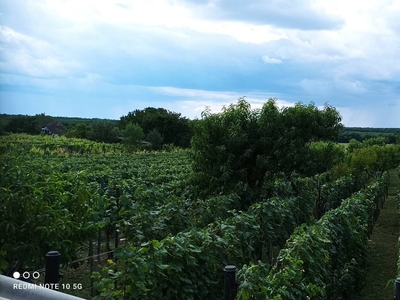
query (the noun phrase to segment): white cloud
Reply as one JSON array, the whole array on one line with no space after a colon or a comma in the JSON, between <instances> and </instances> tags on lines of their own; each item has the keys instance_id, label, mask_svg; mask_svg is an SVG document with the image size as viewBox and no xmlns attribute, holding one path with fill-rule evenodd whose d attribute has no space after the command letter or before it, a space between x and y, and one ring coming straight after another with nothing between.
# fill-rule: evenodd
<instances>
[{"instance_id":1,"label":"white cloud","mask_svg":"<svg viewBox=\"0 0 400 300\"><path fill-rule=\"evenodd\" d=\"M328 82L324 80L308 79L302 79L299 84L306 92L311 93L321 94L322 93L326 93L330 87L329 86Z\"/></svg>"},{"instance_id":2,"label":"white cloud","mask_svg":"<svg viewBox=\"0 0 400 300\"><path fill-rule=\"evenodd\" d=\"M362 95L368 92L368 90L360 80L351 80L349 79L345 80L337 78L325 79L327 78L319 79L310 79L306 78L299 81L299 86L306 92L310 94L324 95L333 94L339 92L348 94L353 95Z\"/></svg>"},{"instance_id":3,"label":"white cloud","mask_svg":"<svg viewBox=\"0 0 400 300\"><path fill-rule=\"evenodd\" d=\"M277 96L275 93L259 92L250 91L248 92L243 92L217 91L204 90L194 89L187 89L172 87L148 87L152 90L157 93L164 95L182 97L180 98L209 100L219 102L229 103L236 102L238 98L245 97L247 101L253 100L258 101L266 101L271 97L273 98Z\"/></svg>"},{"instance_id":4,"label":"white cloud","mask_svg":"<svg viewBox=\"0 0 400 300\"><path fill-rule=\"evenodd\" d=\"M155 92L163 95L174 96L189 98L209 99L213 99L213 101L225 101L229 100L231 101L243 96L239 93L226 91L226 92L213 91L201 90L191 89L187 89L172 87L155 87L149 88Z\"/></svg>"},{"instance_id":5,"label":"white cloud","mask_svg":"<svg viewBox=\"0 0 400 300\"><path fill-rule=\"evenodd\" d=\"M102 78L102 76L98 74L94 73L87 73L85 79L85 81L93 83L98 83Z\"/></svg>"},{"instance_id":6,"label":"white cloud","mask_svg":"<svg viewBox=\"0 0 400 300\"><path fill-rule=\"evenodd\" d=\"M283 31L278 29L275 29L268 25L257 25L247 24L243 22L231 21L224 21L226 22L217 21L193 20L192 22L188 23L188 27L199 32L226 35L234 38L239 41L244 43L263 44L274 40L285 39L287 38Z\"/></svg>"},{"instance_id":7,"label":"white cloud","mask_svg":"<svg viewBox=\"0 0 400 300\"><path fill-rule=\"evenodd\" d=\"M0 0L2 27L0 27L1 84L16 92L32 92L84 99L89 95L99 99L135 99L135 104L164 107L193 115L208 105L217 111L224 105L234 102L243 95L255 108L270 97L307 102L313 100L318 104L327 101L334 106L345 107L346 121L368 125L386 122L389 115L399 122L393 111L398 112L398 105L389 110L377 100L397 103L400 72L400 28L398 18L400 14L400 2L396 0L339 0L335 1L315 0L304 1L274 0L269 1L185 0L101 0L12 0ZM275 69L264 64L280 64ZM351 108L358 104L357 112ZM361 103L370 104L363 108Z\"/></svg>"},{"instance_id":8,"label":"white cloud","mask_svg":"<svg viewBox=\"0 0 400 300\"><path fill-rule=\"evenodd\" d=\"M374 106L373 104L367 105L344 106L337 107L343 119L342 122L345 126L350 127L375 127L398 128L400 127L399 120L398 116L400 115L400 99L397 98L391 101L386 101Z\"/></svg>"},{"instance_id":9,"label":"white cloud","mask_svg":"<svg viewBox=\"0 0 400 300\"><path fill-rule=\"evenodd\" d=\"M2 47L3 56L3 60L0 64L1 69L6 72L13 73L19 73L25 75L36 77L63 77L70 73L71 69L78 69L80 65L74 61L63 61L57 48L46 41L25 35L15 31L13 29L6 27L0 27L0 39Z\"/></svg>"},{"instance_id":10,"label":"white cloud","mask_svg":"<svg viewBox=\"0 0 400 300\"><path fill-rule=\"evenodd\" d=\"M281 39L286 37L281 30L267 25L250 24L242 21L228 20L227 21L202 19L198 17L198 12L190 9L175 2L158 0L136 1L120 1L108 0L100 2L96 0L88 0L83 2L80 0L53 0L48 2L46 9L48 14L55 14L69 22L81 23L85 22L90 24L96 22L113 25L133 25L138 24L146 26L161 26L171 30L190 29L198 32L224 35L232 37L241 42L260 44L273 40Z\"/></svg>"},{"instance_id":11,"label":"white cloud","mask_svg":"<svg viewBox=\"0 0 400 300\"><path fill-rule=\"evenodd\" d=\"M171 108L171 110L179 112L186 116L193 118L197 117L200 118L201 112L204 111L206 107L210 107L211 111L216 112L214 113L220 112L223 106L227 106L232 103L236 103L239 98L244 97L246 101L250 103L253 109L261 108L263 104L267 102L269 98L277 98L279 95L273 93L249 91L244 93L238 92L201 90L191 89L183 89L171 87L152 87L151 90L162 95L165 95L179 97L179 100L163 104ZM276 104L280 107L294 106L294 102L290 102L281 99L277 99Z\"/></svg>"},{"instance_id":12,"label":"white cloud","mask_svg":"<svg viewBox=\"0 0 400 300\"><path fill-rule=\"evenodd\" d=\"M350 1L340 0L338 1L313 1L314 5L319 7L319 9L333 15L341 15L344 21L343 26L334 30L308 30L280 28L282 33L285 38L267 43L265 47L269 57L292 62L309 67L313 66L319 72L318 76L324 73L327 79L339 80L343 81L348 80L352 81L361 79L374 80L397 80L400 76L400 62L398 58L400 51L400 35L398 17L400 13L400 3L396 1Z\"/></svg>"},{"instance_id":13,"label":"white cloud","mask_svg":"<svg viewBox=\"0 0 400 300\"><path fill-rule=\"evenodd\" d=\"M337 108L340 113L342 117L342 124L343 124L347 127L374 127L375 121L375 117L373 112L367 110L360 107L337 107Z\"/></svg>"},{"instance_id":14,"label":"white cloud","mask_svg":"<svg viewBox=\"0 0 400 300\"><path fill-rule=\"evenodd\" d=\"M262 56L262 60L267 64L281 64L282 62L282 60L276 58L272 58L267 55L263 55L265 56Z\"/></svg>"},{"instance_id":15,"label":"white cloud","mask_svg":"<svg viewBox=\"0 0 400 300\"><path fill-rule=\"evenodd\" d=\"M325 10L323 6L319 5L319 1L311 1L271 0L267 1L261 0L252 0L254 1L240 0L233 1L225 0L195 1L186 0L178 0L179 2L196 11L198 16L203 19L208 20L238 21L250 24L265 25L269 25L278 28L296 28L304 30L324 30L338 28L343 22L340 13L333 13Z\"/></svg>"},{"instance_id":16,"label":"white cloud","mask_svg":"<svg viewBox=\"0 0 400 300\"><path fill-rule=\"evenodd\" d=\"M138 23L146 25L154 25L152 26L164 25L170 27L175 27L182 26L185 22L189 21L191 16L189 11L183 7L175 4L169 1L155 0L137 1L119 0L104 0L100 1L94 0L53 0L48 2L47 8L53 13L55 13L64 18L76 22L91 22L96 21L113 24L123 23L128 24Z\"/></svg>"}]
</instances>

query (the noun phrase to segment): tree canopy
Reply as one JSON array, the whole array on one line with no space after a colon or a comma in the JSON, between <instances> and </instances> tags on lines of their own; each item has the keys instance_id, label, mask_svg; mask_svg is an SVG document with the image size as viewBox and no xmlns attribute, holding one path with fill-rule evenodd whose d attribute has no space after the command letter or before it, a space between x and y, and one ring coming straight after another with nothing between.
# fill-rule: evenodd
<instances>
[{"instance_id":1,"label":"tree canopy","mask_svg":"<svg viewBox=\"0 0 400 300\"><path fill-rule=\"evenodd\" d=\"M252 189L261 187L265 178L271 179L277 176L289 176L293 173L310 175L321 170L321 164L318 168L309 165L309 157L316 149L311 147L312 143L320 141L329 142L335 142L342 127L340 114L334 107L327 105L320 110L313 103L306 105L299 103L292 107L279 109L274 99L269 99L261 109L252 110L250 105L244 98L240 98L237 103L223 108L222 112L213 114L206 110L203 114L203 118L194 125L194 136L192 140L194 179L197 185L204 191L215 193L248 188ZM334 149L328 149L320 155L330 155ZM327 158L326 163L331 163Z\"/></svg>"},{"instance_id":2,"label":"tree canopy","mask_svg":"<svg viewBox=\"0 0 400 300\"><path fill-rule=\"evenodd\" d=\"M173 144L180 147L190 147L190 140L192 136L192 132L189 123L189 119L182 117L180 113L171 112L163 108L158 108L148 107L143 110L135 110L120 118L120 122L119 126L121 130L125 129L128 124L131 123L138 124L142 129L146 136L154 129L163 136L163 144Z\"/></svg>"},{"instance_id":3,"label":"tree canopy","mask_svg":"<svg viewBox=\"0 0 400 300\"><path fill-rule=\"evenodd\" d=\"M163 135L158 132L157 129L153 129L148 133L146 138L149 143L150 141L153 150L158 150L160 149L164 138Z\"/></svg>"},{"instance_id":4,"label":"tree canopy","mask_svg":"<svg viewBox=\"0 0 400 300\"><path fill-rule=\"evenodd\" d=\"M385 144L385 141L380 138L374 138L367 140L362 143L355 141L348 145L352 147L347 159L347 163L350 167L350 171L355 174L367 173L365 174L371 178L377 178L382 176L384 172L397 167L400 163L400 146L392 144Z\"/></svg>"},{"instance_id":5,"label":"tree canopy","mask_svg":"<svg viewBox=\"0 0 400 300\"><path fill-rule=\"evenodd\" d=\"M88 125L84 123L79 123L75 125L75 126L68 130L67 135L67 137L72 137L86 139L88 138L91 127Z\"/></svg>"},{"instance_id":6,"label":"tree canopy","mask_svg":"<svg viewBox=\"0 0 400 300\"><path fill-rule=\"evenodd\" d=\"M138 146L145 136L141 127L137 124L136 124L131 123L127 125L125 129L121 131L123 139L123 143L128 147L132 149L134 149Z\"/></svg>"},{"instance_id":7,"label":"tree canopy","mask_svg":"<svg viewBox=\"0 0 400 300\"><path fill-rule=\"evenodd\" d=\"M53 117L45 115L46 114L42 113L34 116L22 115L13 116L5 123L4 128L4 132L16 133L39 134L41 133L41 128L48 123L56 121Z\"/></svg>"},{"instance_id":8,"label":"tree canopy","mask_svg":"<svg viewBox=\"0 0 400 300\"><path fill-rule=\"evenodd\" d=\"M91 127L90 131L87 133L88 137L88 139L99 142L114 143L119 141L119 132L117 127L114 127L114 125L112 122L102 121L97 121L99 122L95 122L89 127Z\"/></svg>"}]
</instances>

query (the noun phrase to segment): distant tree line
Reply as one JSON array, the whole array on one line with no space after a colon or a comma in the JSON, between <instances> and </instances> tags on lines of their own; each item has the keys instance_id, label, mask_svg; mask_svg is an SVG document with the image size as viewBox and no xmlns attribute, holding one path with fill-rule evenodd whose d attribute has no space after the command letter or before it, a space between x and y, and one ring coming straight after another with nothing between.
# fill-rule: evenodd
<instances>
[{"instance_id":1,"label":"distant tree line","mask_svg":"<svg viewBox=\"0 0 400 300\"><path fill-rule=\"evenodd\" d=\"M386 138L386 142L389 144L393 144L400 139L400 128L372 128L350 127L344 127L342 131L339 133L338 142L341 143L349 143L352 139L362 142L369 139L375 138L382 137Z\"/></svg>"},{"instance_id":2,"label":"distant tree line","mask_svg":"<svg viewBox=\"0 0 400 300\"><path fill-rule=\"evenodd\" d=\"M42 114L38 114L34 116L22 115L17 115L15 116L2 114L0 117L0 134L3 135L6 133L19 133L34 134L38 134L41 132L41 128L46 124L50 122L54 122L55 120L53 117L45 115L43 112Z\"/></svg>"},{"instance_id":3,"label":"distant tree line","mask_svg":"<svg viewBox=\"0 0 400 300\"><path fill-rule=\"evenodd\" d=\"M167 144L184 148L190 147L193 134L194 125L201 120L190 120L182 116L178 113L169 111L163 108L158 108L148 107L142 110L137 109L121 117L120 120L114 120L94 118L54 117L43 113L32 116L24 115L16 115L0 114L0 135L8 133L17 133L40 134L42 127L51 122L60 122L67 128L66 136L87 139L100 142L115 143L124 143L129 148L133 149L141 145L147 146L141 143L149 142L152 149L159 149ZM339 133L337 141L340 143L348 143L352 140L362 142L368 139L380 137L384 137L389 145L400 141L400 128L373 128L351 127L344 127Z\"/></svg>"},{"instance_id":4,"label":"distant tree line","mask_svg":"<svg viewBox=\"0 0 400 300\"><path fill-rule=\"evenodd\" d=\"M116 143L123 143L130 149L134 149L140 146L146 147L157 150L167 144L173 146L184 148L190 147L190 143L193 133L191 127L191 121L187 118L183 117L178 113L172 112L162 108L155 108L149 107L142 110L135 110L117 120L73 118L63 117L54 117L46 115L44 113L33 116L23 115L8 115L4 114L0 115L0 134L15 133L40 134L42 127L51 122L61 122L66 128L66 137L71 137L87 139L99 142Z\"/></svg>"}]
</instances>

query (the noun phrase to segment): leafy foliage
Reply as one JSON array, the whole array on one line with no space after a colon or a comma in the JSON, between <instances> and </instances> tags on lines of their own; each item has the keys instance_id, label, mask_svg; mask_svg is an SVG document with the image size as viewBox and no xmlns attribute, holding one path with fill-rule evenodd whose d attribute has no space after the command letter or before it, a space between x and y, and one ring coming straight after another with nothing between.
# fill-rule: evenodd
<instances>
[{"instance_id":1,"label":"leafy foliage","mask_svg":"<svg viewBox=\"0 0 400 300\"><path fill-rule=\"evenodd\" d=\"M8 263L10 272L28 267L30 269L42 267L45 253L55 249L63 253L64 262L76 257L77 246L95 233L97 228L95 222L96 213L94 209L97 205L99 198L96 187L88 183L86 172L78 172L67 175L53 169L51 165L45 163L41 164L25 162L20 157L1 162L0 217L0 229L4 234L0 241L1 249L7 252L6 259Z\"/></svg>"},{"instance_id":2,"label":"leafy foliage","mask_svg":"<svg viewBox=\"0 0 400 300\"><path fill-rule=\"evenodd\" d=\"M66 136L69 138L78 138L85 139L89 137L89 133L91 129L92 128L88 125L84 123L78 123L80 124L76 124L73 128L69 129Z\"/></svg>"},{"instance_id":3,"label":"leafy foliage","mask_svg":"<svg viewBox=\"0 0 400 300\"><path fill-rule=\"evenodd\" d=\"M18 133L37 134L41 132L39 131L41 130L37 131L35 119L33 116L17 116L9 120L5 127L5 132Z\"/></svg>"},{"instance_id":4,"label":"leafy foliage","mask_svg":"<svg viewBox=\"0 0 400 300\"><path fill-rule=\"evenodd\" d=\"M163 135L159 133L157 129L152 129L147 135L147 141L151 143L153 149L155 150L159 150L161 147L162 143L164 139Z\"/></svg>"},{"instance_id":5,"label":"leafy foliage","mask_svg":"<svg viewBox=\"0 0 400 300\"><path fill-rule=\"evenodd\" d=\"M118 274L110 275L111 269L107 267L99 278L103 287L108 286L97 299L104 299L111 295L118 299L133 299L137 298L156 299L162 298L171 299L203 299L208 297L217 298L221 296L222 278L219 271L227 264L234 264L239 267L248 262L261 260L268 264L273 264L279 251L296 227L303 223L313 224L317 182L315 178L292 178L291 181L280 181L269 187L265 187L258 203L251 205L246 212L227 211L218 207L218 202L221 207L238 206L239 197L236 195L211 197L203 201L192 201L190 208L190 220L193 227L159 240L143 241L137 244L137 238L130 236L131 246L119 249L117 258L126 263L123 269L119 268ZM151 223L153 228L165 230L156 225L157 218L144 217L140 223ZM116 291L108 283L115 281L126 292ZM323 194L327 197L333 185L329 185ZM345 190L342 192L351 194L355 190ZM339 197L343 194L338 192L333 197ZM273 194L272 198L266 199L267 194ZM141 231L136 233L137 236L143 232L143 226ZM334 203L341 203L338 198ZM337 188L342 188L338 183Z\"/></svg>"},{"instance_id":6,"label":"leafy foliage","mask_svg":"<svg viewBox=\"0 0 400 300\"><path fill-rule=\"evenodd\" d=\"M63 263L74 259L83 243L86 244L88 239L95 237L98 228L120 228L127 236L133 232L143 231L143 237L163 238L170 232L176 233L188 227L183 212L187 193L187 174L190 170L185 152L160 153L129 155L122 154L120 145L103 144L84 140L44 136L8 135L0 138L0 143L2 151L0 177L0 230L5 233L0 237L0 267L4 268L7 263L7 273L20 268L37 269L42 268L44 255L49 250L57 250L62 253ZM150 215L155 216L154 221L148 227L139 222L145 217L148 222ZM117 185L120 189L122 194L117 203L115 191ZM136 225L130 232L125 228L130 228L129 221ZM140 218L135 208L142 213Z\"/></svg>"},{"instance_id":7,"label":"leafy foliage","mask_svg":"<svg viewBox=\"0 0 400 300\"><path fill-rule=\"evenodd\" d=\"M118 141L118 134L119 136L118 128L114 126L112 122L104 121L97 121L99 122L95 122L91 125L91 129L88 134L88 138L91 140L98 142L114 143Z\"/></svg>"},{"instance_id":8,"label":"leafy foliage","mask_svg":"<svg viewBox=\"0 0 400 300\"><path fill-rule=\"evenodd\" d=\"M385 171L387 171L396 167L400 164L400 145L385 145L381 146L377 145L372 145L374 146L364 147L353 150L350 157L350 165L352 169L354 174L359 174L364 172L370 177L381 177Z\"/></svg>"},{"instance_id":9,"label":"leafy foliage","mask_svg":"<svg viewBox=\"0 0 400 300\"><path fill-rule=\"evenodd\" d=\"M400 277L400 248L399 251L397 266L397 277ZM400 209L400 188L397 192L396 199L398 203L399 211ZM400 166L398 166L397 169L397 179L400 183ZM400 238L399 236L399 240L400 242Z\"/></svg>"},{"instance_id":10,"label":"leafy foliage","mask_svg":"<svg viewBox=\"0 0 400 300\"><path fill-rule=\"evenodd\" d=\"M144 137L145 136L141 127L137 124L135 124L131 123L127 125L125 129L121 131L121 133L124 139L123 142L126 146L134 148L136 148Z\"/></svg>"},{"instance_id":11,"label":"leafy foliage","mask_svg":"<svg viewBox=\"0 0 400 300\"><path fill-rule=\"evenodd\" d=\"M29 134L36 135L41 133L41 128L48 123L56 121L56 118L41 113L34 116L22 115L12 116L4 120L7 120L3 124L3 131L10 133L25 133Z\"/></svg>"},{"instance_id":12,"label":"leafy foliage","mask_svg":"<svg viewBox=\"0 0 400 300\"><path fill-rule=\"evenodd\" d=\"M213 299L222 297L222 268L229 263L241 267L239 299L317 299L327 297L333 299L349 299L362 278L366 240L386 195L387 177L383 171L398 162L398 148L378 145L361 146L345 153L343 148L332 142L341 126L339 113L329 105L320 110L312 104L279 109L272 99L259 110L253 110L243 98L226 108L219 114L204 112L203 119L194 121L193 151L177 151L174 145L164 144L161 152L140 153L126 155L122 145L101 143L71 138L32 137L25 135L0 136L1 163L0 180L0 230L7 235L0 237L0 269L13 270L29 266L41 266L42 254L51 248L66 253L66 261L75 257L78 247L101 228L107 232L118 230L125 244L115 250L115 259L101 272L92 274L100 294L96 299ZM150 108L145 115L140 110L133 117L142 118L143 124L168 124L166 113ZM159 139L162 133L156 125L148 130ZM374 175L368 188L357 192L368 183L366 169ZM121 131L141 128L128 123ZM362 154L371 156L361 163ZM191 169L189 155L194 161ZM381 156L384 163L376 162Z\"/></svg>"},{"instance_id":13,"label":"leafy foliage","mask_svg":"<svg viewBox=\"0 0 400 300\"><path fill-rule=\"evenodd\" d=\"M301 173L312 174L316 174L328 172L330 170L335 166L339 164L344 160L345 156L345 152L344 147L332 142L325 142L321 141L319 142L314 142L310 144L308 152L307 162L304 169Z\"/></svg>"},{"instance_id":14,"label":"leafy foliage","mask_svg":"<svg viewBox=\"0 0 400 300\"><path fill-rule=\"evenodd\" d=\"M377 138L377 137L381 138L382 137L386 139L388 144L392 144L396 143L396 138L399 134L399 128L372 128L366 127L368 128L362 127L346 127L339 133L338 143L349 143L353 139L362 142L368 139Z\"/></svg>"},{"instance_id":15,"label":"leafy foliage","mask_svg":"<svg viewBox=\"0 0 400 300\"><path fill-rule=\"evenodd\" d=\"M367 249L367 240L372 228L376 212L380 210L382 202L385 198L389 182L387 174L358 194L344 201L341 206L326 213L315 225L308 226L300 226L287 241L285 249L281 250L276 263L269 273L268 266L262 263L246 265L239 271L238 276L240 283L237 299L350 299L362 283L363 271Z\"/></svg>"},{"instance_id":16,"label":"leafy foliage","mask_svg":"<svg viewBox=\"0 0 400 300\"><path fill-rule=\"evenodd\" d=\"M163 142L166 144L173 144L180 147L185 148L189 147L192 134L188 119L183 117L178 113L172 112L162 108L147 107L143 110L135 110L120 118L120 129L124 129L130 123L137 123L143 130L146 135L155 129L164 137Z\"/></svg>"},{"instance_id":17,"label":"leafy foliage","mask_svg":"<svg viewBox=\"0 0 400 300\"><path fill-rule=\"evenodd\" d=\"M352 153L354 150L362 148L367 148L371 147L375 145L380 146L385 146L387 143L387 139L383 137L376 137L378 138L373 138L367 139L362 142L355 140L354 139L350 141L347 147L347 152Z\"/></svg>"},{"instance_id":18,"label":"leafy foliage","mask_svg":"<svg viewBox=\"0 0 400 300\"><path fill-rule=\"evenodd\" d=\"M124 152L123 147L119 144L98 143L82 139L61 137L55 138L46 135L36 136L21 134L11 134L9 135L0 137L0 150L5 153L10 152L15 155L37 154L38 155L56 155L63 156L67 155L100 154L111 153L116 154L120 154Z\"/></svg>"},{"instance_id":19,"label":"leafy foliage","mask_svg":"<svg viewBox=\"0 0 400 300\"><path fill-rule=\"evenodd\" d=\"M261 187L265 179L271 180L278 174L289 176L293 173L312 175L321 169L328 169L330 165L313 169L308 166L308 159L312 154L310 146L312 142L321 141L335 141L341 127L339 114L332 106L325 106L324 110L319 110L314 104L304 105L299 103L294 106L279 110L274 100L270 99L261 110L251 110L250 104L242 98L235 104L231 104L218 114L212 114L206 111L203 115L203 119L195 123L194 130L194 136L192 140L194 180L195 184L202 193L224 193L228 191L235 191L239 192L247 186L252 189Z\"/></svg>"}]
</instances>

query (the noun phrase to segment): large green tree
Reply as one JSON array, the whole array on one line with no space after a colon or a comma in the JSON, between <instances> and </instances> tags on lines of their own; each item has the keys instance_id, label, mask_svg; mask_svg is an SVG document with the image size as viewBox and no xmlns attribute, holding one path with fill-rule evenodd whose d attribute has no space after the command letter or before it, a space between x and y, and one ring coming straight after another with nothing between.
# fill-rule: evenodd
<instances>
[{"instance_id":1,"label":"large green tree","mask_svg":"<svg viewBox=\"0 0 400 300\"><path fill-rule=\"evenodd\" d=\"M205 111L202 119L194 123L194 136L192 140L194 180L199 189L206 193L222 193L234 190L240 190L253 189L261 187L265 179L271 180L277 176L289 176L294 173L309 175L324 168L312 166L313 170L307 166L310 154L313 149L310 144L319 141L332 142L337 140L338 134L342 127L340 115L336 109L328 105L320 110L313 103L306 105L299 103L292 107L278 108L274 99L270 99L263 106L261 110L252 110L250 104L242 98L236 103L223 108L222 112L215 114Z\"/></svg>"},{"instance_id":2,"label":"large green tree","mask_svg":"<svg viewBox=\"0 0 400 300\"><path fill-rule=\"evenodd\" d=\"M128 147L131 149L135 149L138 146L145 136L141 127L137 124L135 124L131 123L127 125L125 129L121 131L121 132L123 139L123 143Z\"/></svg>"},{"instance_id":3,"label":"large green tree","mask_svg":"<svg viewBox=\"0 0 400 300\"><path fill-rule=\"evenodd\" d=\"M40 114L36 114L35 116L21 115L14 116L10 118L5 122L4 131L14 133L41 134L41 128L47 124L55 121L55 118L42 113Z\"/></svg>"},{"instance_id":4,"label":"large green tree","mask_svg":"<svg viewBox=\"0 0 400 300\"><path fill-rule=\"evenodd\" d=\"M88 138L91 127L88 125L84 123L77 123L73 128L69 129L67 133L67 137L72 137L85 139Z\"/></svg>"},{"instance_id":5,"label":"large green tree","mask_svg":"<svg viewBox=\"0 0 400 300\"><path fill-rule=\"evenodd\" d=\"M148 107L143 110L135 110L120 118L120 129L123 130L130 123L136 123L141 127L146 135L155 129L163 136L163 144L173 144L180 147L190 147L190 140L192 136L192 131L189 125L189 120L181 116L181 114L169 111L163 108L158 108Z\"/></svg>"},{"instance_id":6,"label":"large green tree","mask_svg":"<svg viewBox=\"0 0 400 300\"><path fill-rule=\"evenodd\" d=\"M114 127L114 123L106 121L97 121L99 122L95 122L91 125L91 129L88 133L88 138L91 140L99 142L114 143L119 141L119 132L117 127Z\"/></svg>"},{"instance_id":7,"label":"large green tree","mask_svg":"<svg viewBox=\"0 0 400 300\"><path fill-rule=\"evenodd\" d=\"M302 173L311 175L317 173L323 173L328 171L337 165L343 162L345 157L345 147L331 141L327 142L320 141L311 143L308 152L307 162L304 166Z\"/></svg>"},{"instance_id":8,"label":"large green tree","mask_svg":"<svg viewBox=\"0 0 400 300\"><path fill-rule=\"evenodd\" d=\"M37 124L34 116L30 116L26 115L27 116L16 116L10 119L7 123L5 127L5 131L7 132L16 133L39 134L40 130L38 132L37 125Z\"/></svg>"},{"instance_id":9,"label":"large green tree","mask_svg":"<svg viewBox=\"0 0 400 300\"><path fill-rule=\"evenodd\" d=\"M354 150L350 155L349 160L350 160L349 164L353 173L357 174L366 173L368 177L373 178L378 178L382 176L384 172L397 167L400 163L400 145L379 145L375 144L371 146L362 147Z\"/></svg>"},{"instance_id":10,"label":"large green tree","mask_svg":"<svg viewBox=\"0 0 400 300\"><path fill-rule=\"evenodd\" d=\"M149 143L150 141L153 150L158 150L160 149L164 138L162 134L159 133L157 129L153 129L147 134L146 138Z\"/></svg>"},{"instance_id":11,"label":"large green tree","mask_svg":"<svg viewBox=\"0 0 400 300\"><path fill-rule=\"evenodd\" d=\"M374 138L371 138L367 139L362 142L359 141L354 139L350 140L350 141L347 146L347 152L350 153L351 153L357 149L366 148L376 145L379 146L383 146L387 144L388 140L386 137L378 137Z\"/></svg>"}]
</instances>

